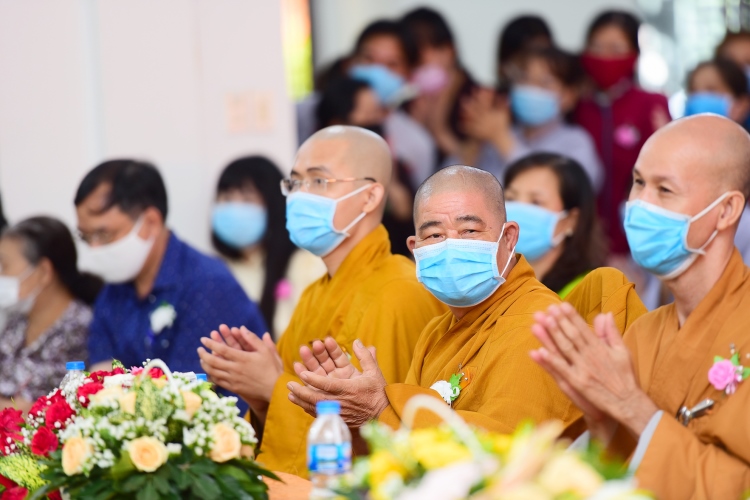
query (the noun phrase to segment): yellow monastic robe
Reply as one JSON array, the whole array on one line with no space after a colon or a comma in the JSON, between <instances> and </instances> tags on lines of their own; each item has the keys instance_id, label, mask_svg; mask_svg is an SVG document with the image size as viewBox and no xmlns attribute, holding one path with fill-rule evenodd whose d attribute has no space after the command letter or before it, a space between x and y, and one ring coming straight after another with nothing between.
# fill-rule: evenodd
<instances>
[{"instance_id":1,"label":"yellow monastic robe","mask_svg":"<svg viewBox=\"0 0 750 500\"><path fill-rule=\"evenodd\" d=\"M309 345L315 340L332 336L345 351L352 353L352 343L359 338L366 346L376 346L379 365L388 383L403 381L406 377L418 337L429 321L447 310L417 280L414 265L408 258L391 254L387 231L381 225L359 243L346 258L333 277L326 275L306 289L278 346L284 367L284 372L275 385L266 419L259 460L270 469L307 477L306 454L306 436L313 419L300 408L289 401L287 385L291 380L301 383L294 372L293 363L300 360L299 349L301 345ZM359 368L357 359L353 356L352 361Z\"/></svg>"},{"instance_id":2,"label":"yellow monastic robe","mask_svg":"<svg viewBox=\"0 0 750 500\"><path fill-rule=\"evenodd\" d=\"M750 407L750 379L740 382L736 393L728 395L709 384L708 373L717 355L729 359L732 345L739 354L741 363L750 367L750 270L744 265L741 255L735 250L720 279L679 328L675 304L667 305L643 316L626 333L624 338L633 356L634 366L642 388L663 412L636 473L640 486L654 492L659 499L739 499L741 494L750 488L750 427L747 420ZM708 397L716 403L709 414L694 418L685 428L675 417L682 406L691 408ZM636 443L630 434L619 429L610 450L624 458L633 453Z\"/></svg>"},{"instance_id":3,"label":"yellow monastic robe","mask_svg":"<svg viewBox=\"0 0 750 500\"><path fill-rule=\"evenodd\" d=\"M537 423L552 419L569 423L580 417L580 412L560 390L554 380L530 358L529 352L541 346L531 332L534 312L545 310L551 305L560 303L558 296L536 280L533 269L521 255L505 283L488 299L475 307L459 320L449 312L433 320L424 331L416 347L412 364L405 383L389 384L385 389L391 405L380 415L380 420L394 427L398 427L406 404L414 395L425 394L439 398L438 393L429 387L439 381L448 381L452 374L462 374L462 390L452 406L467 422L487 429L505 433L511 432L523 421L528 419ZM434 425L440 421L437 417L425 411L419 411L416 426Z\"/></svg>"}]
</instances>

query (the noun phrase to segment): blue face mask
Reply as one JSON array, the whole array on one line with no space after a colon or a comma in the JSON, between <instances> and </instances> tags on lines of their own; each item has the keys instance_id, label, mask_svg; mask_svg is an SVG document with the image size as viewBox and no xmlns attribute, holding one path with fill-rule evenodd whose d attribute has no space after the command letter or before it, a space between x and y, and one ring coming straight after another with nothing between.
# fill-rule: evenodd
<instances>
[{"instance_id":1,"label":"blue face mask","mask_svg":"<svg viewBox=\"0 0 750 500\"><path fill-rule=\"evenodd\" d=\"M375 64L369 64L367 65L355 65L350 69L349 74L353 79L364 81L374 90L382 105L390 105L395 103L399 100L401 92L405 89L405 80L400 76L394 73L384 66Z\"/></svg>"},{"instance_id":2,"label":"blue face mask","mask_svg":"<svg viewBox=\"0 0 750 500\"><path fill-rule=\"evenodd\" d=\"M690 116L702 113L713 113L725 117L729 116L732 100L727 96L721 94L707 93L694 93L689 96L686 102L685 109L685 116Z\"/></svg>"},{"instance_id":3,"label":"blue face mask","mask_svg":"<svg viewBox=\"0 0 750 500\"><path fill-rule=\"evenodd\" d=\"M220 203L214 206L212 216L212 224L213 230L217 237L228 246L237 249L242 249L253 245L260 241L266 231L267 225L267 213L265 207L252 203Z\"/></svg>"},{"instance_id":4,"label":"blue face mask","mask_svg":"<svg viewBox=\"0 0 750 500\"><path fill-rule=\"evenodd\" d=\"M529 126L538 126L544 124L553 120L560 115L560 111L559 100L555 93L539 87L524 85L517 85L511 90L510 97L510 103L512 111L521 124Z\"/></svg>"},{"instance_id":5,"label":"blue face mask","mask_svg":"<svg viewBox=\"0 0 750 500\"><path fill-rule=\"evenodd\" d=\"M518 223L520 227L519 239L516 247L518 252L522 254L530 261L534 261L540 258L553 248L559 245L565 237L564 233L555 238L554 234L558 221L565 216L567 212L556 213L532 204L511 201L506 203L506 211L508 220L512 220Z\"/></svg>"},{"instance_id":6,"label":"blue face mask","mask_svg":"<svg viewBox=\"0 0 750 500\"><path fill-rule=\"evenodd\" d=\"M673 279L685 272L700 255L705 255L705 248L711 243L718 233L716 230L701 247L696 249L690 248L687 243L687 238L691 224L704 216L724 200L729 193L725 193L694 217L684 214L678 213L638 200L627 202L624 227L629 246L634 260L641 267L663 279Z\"/></svg>"},{"instance_id":7,"label":"blue face mask","mask_svg":"<svg viewBox=\"0 0 750 500\"><path fill-rule=\"evenodd\" d=\"M515 249L511 254L502 273L498 272L497 257L499 243L504 233L505 224L497 242L491 242L474 240L448 239L439 243L415 249L414 254L417 265L417 279L440 301L452 307L469 307L479 304L491 296L505 281L503 275L511 262Z\"/></svg>"},{"instance_id":8,"label":"blue face mask","mask_svg":"<svg viewBox=\"0 0 750 500\"><path fill-rule=\"evenodd\" d=\"M371 186L367 185L337 199L333 199L322 196L304 192L298 192L288 195L287 202L286 227L294 244L309 251L315 255L322 257L328 254L338 247L350 234L346 232L366 216L364 212L342 230L336 230L333 223L338 202L353 196Z\"/></svg>"}]
</instances>

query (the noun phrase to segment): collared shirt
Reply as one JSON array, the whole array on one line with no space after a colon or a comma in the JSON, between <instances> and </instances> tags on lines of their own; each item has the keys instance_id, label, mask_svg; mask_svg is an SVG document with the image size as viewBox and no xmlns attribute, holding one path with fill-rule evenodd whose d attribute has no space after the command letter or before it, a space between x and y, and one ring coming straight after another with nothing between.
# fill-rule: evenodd
<instances>
[{"instance_id":1,"label":"collared shirt","mask_svg":"<svg viewBox=\"0 0 750 500\"><path fill-rule=\"evenodd\" d=\"M133 283L107 285L99 295L94 308L94 317L90 327L89 352L91 364L115 358L127 366L141 366L146 359L161 359L174 371L203 373L197 351L201 346L200 339L223 324L233 327L245 326L259 336L266 332L266 324L257 306L251 301L223 263L219 260L202 254L181 241L172 233L151 293L144 300L138 297ZM155 332L151 326L151 316L159 307L173 307L176 315L170 324Z\"/></svg>"},{"instance_id":2,"label":"collared shirt","mask_svg":"<svg viewBox=\"0 0 750 500\"><path fill-rule=\"evenodd\" d=\"M30 345L26 347L26 334L28 327L28 318L20 314L10 314L6 328L0 336L0 396L5 398L18 397L33 401L46 394L59 385L66 372L66 362L76 360L86 361L86 348L87 329L92 318L91 307L77 301L73 301L51 327Z\"/></svg>"}]
</instances>

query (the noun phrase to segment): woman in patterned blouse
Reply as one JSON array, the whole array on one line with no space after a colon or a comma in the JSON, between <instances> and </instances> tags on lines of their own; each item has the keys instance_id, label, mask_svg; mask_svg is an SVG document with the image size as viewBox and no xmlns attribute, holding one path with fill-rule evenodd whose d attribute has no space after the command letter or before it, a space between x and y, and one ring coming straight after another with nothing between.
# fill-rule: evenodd
<instances>
[{"instance_id":1,"label":"woman in patterned blouse","mask_svg":"<svg viewBox=\"0 0 750 500\"><path fill-rule=\"evenodd\" d=\"M0 242L0 306L7 314L7 323L0 337L0 409L11 406L27 411L35 400L57 386L65 374L65 363L70 360L87 360L86 343L88 326L92 316L90 308L102 283L92 276L79 273L77 266L77 252L71 233L63 223L50 217L36 217L25 220L3 232Z\"/></svg>"}]
</instances>

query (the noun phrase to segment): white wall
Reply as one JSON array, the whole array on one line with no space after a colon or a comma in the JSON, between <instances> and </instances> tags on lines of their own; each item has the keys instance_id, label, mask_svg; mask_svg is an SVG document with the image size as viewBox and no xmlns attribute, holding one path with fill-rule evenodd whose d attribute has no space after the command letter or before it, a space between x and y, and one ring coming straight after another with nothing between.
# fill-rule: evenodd
<instances>
[{"instance_id":1,"label":"white wall","mask_svg":"<svg viewBox=\"0 0 750 500\"><path fill-rule=\"evenodd\" d=\"M0 0L0 129L0 185L5 213L12 222L39 213L54 214L74 226L73 195L82 176L94 165L107 158L127 156L152 160L164 174L170 199L169 224L187 241L208 250L209 210L218 173L228 161L242 154L266 154L288 170L295 145L292 107L286 93L282 59L280 5L276 1L214 0L38 0L27 2Z\"/></svg>"},{"instance_id":2,"label":"white wall","mask_svg":"<svg viewBox=\"0 0 750 500\"><path fill-rule=\"evenodd\" d=\"M403 0L311 0L313 21L315 61L317 68L350 51L358 34L370 22L380 17L392 18L397 17L416 7L425 6L435 8L446 17L458 41L461 57L468 69L484 84L494 84L494 67L497 39L501 29L507 21L519 14L532 13L542 15L549 23L556 39L561 46L570 50L577 50L582 46L585 30L592 17L602 10L609 8L635 9L637 0Z\"/></svg>"}]
</instances>

